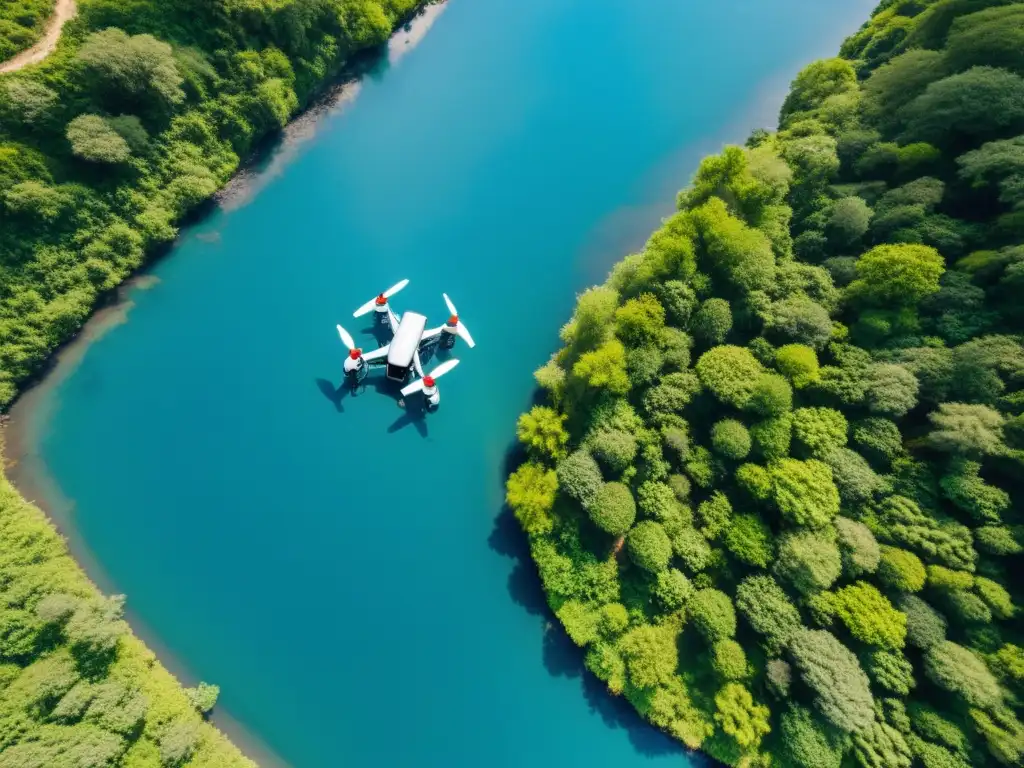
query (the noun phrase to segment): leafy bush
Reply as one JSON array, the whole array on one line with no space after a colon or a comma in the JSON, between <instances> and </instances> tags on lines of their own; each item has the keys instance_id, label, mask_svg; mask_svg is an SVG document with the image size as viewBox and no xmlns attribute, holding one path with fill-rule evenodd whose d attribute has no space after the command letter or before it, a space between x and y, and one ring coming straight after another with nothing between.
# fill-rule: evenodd
<instances>
[{"instance_id":1,"label":"leafy bush","mask_svg":"<svg viewBox=\"0 0 1024 768\"><path fill-rule=\"evenodd\" d=\"M690 600L688 607L692 622L710 644L733 637L736 631L736 620L735 611L729 596L719 590L711 589L701 589L696 592Z\"/></svg>"},{"instance_id":2,"label":"leafy bush","mask_svg":"<svg viewBox=\"0 0 1024 768\"><path fill-rule=\"evenodd\" d=\"M734 419L726 419L716 423L712 429L711 436L712 445L715 451L726 458L734 460L743 460L751 450L751 438L749 433L742 423Z\"/></svg>"},{"instance_id":3,"label":"leafy bush","mask_svg":"<svg viewBox=\"0 0 1024 768\"><path fill-rule=\"evenodd\" d=\"M604 484L598 491L588 509L591 520L602 530L614 536L624 535L632 527L636 514L636 505L632 494L627 486L616 482L610 482Z\"/></svg>"},{"instance_id":4,"label":"leafy bush","mask_svg":"<svg viewBox=\"0 0 1024 768\"><path fill-rule=\"evenodd\" d=\"M630 530L627 539L627 550L632 561L642 568L653 573L664 571L667 567L672 555L672 549L670 540L664 529L659 523L652 521L642 521Z\"/></svg>"}]
</instances>

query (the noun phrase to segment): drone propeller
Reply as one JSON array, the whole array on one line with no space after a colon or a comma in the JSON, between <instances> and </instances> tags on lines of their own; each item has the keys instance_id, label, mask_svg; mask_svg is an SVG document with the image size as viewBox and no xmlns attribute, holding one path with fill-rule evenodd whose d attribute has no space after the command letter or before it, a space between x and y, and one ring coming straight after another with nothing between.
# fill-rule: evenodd
<instances>
[{"instance_id":1,"label":"drone propeller","mask_svg":"<svg viewBox=\"0 0 1024 768\"><path fill-rule=\"evenodd\" d=\"M408 278L403 280L393 286L373 299L372 299L357 309L353 314L354 317L359 317L366 314L377 307L383 307L387 305L387 300L394 295L406 287L409 282Z\"/></svg>"},{"instance_id":2,"label":"drone propeller","mask_svg":"<svg viewBox=\"0 0 1024 768\"><path fill-rule=\"evenodd\" d=\"M470 348L475 347L475 343L470 333L466 327L459 319L457 309L446 293L442 294L445 302L450 313L450 317L446 326L454 330L452 331L465 341Z\"/></svg>"},{"instance_id":3,"label":"drone propeller","mask_svg":"<svg viewBox=\"0 0 1024 768\"><path fill-rule=\"evenodd\" d=\"M352 337L340 324L336 327L342 343L349 349L349 356L345 362L345 367L346 371L354 370L360 367L362 354L362 350L356 346Z\"/></svg>"},{"instance_id":4,"label":"drone propeller","mask_svg":"<svg viewBox=\"0 0 1024 768\"><path fill-rule=\"evenodd\" d=\"M435 380L439 378L456 367L459 363L459 359L451 359L442 363L433 369L429 374L405 387L401 391L402 396L407 396L420 391L433 388L435 385Z\"/></svg>"}]
</instances>

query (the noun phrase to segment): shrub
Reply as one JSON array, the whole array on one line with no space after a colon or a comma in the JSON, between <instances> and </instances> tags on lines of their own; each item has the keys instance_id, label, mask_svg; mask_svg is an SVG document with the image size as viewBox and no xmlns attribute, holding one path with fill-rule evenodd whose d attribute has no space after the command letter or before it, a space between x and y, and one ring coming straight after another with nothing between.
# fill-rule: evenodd
<instances>
[{"instance_id":1,"label":"shrub","mask_svg":"<svg viewBox=\"0 0 1024 768\"><path fill-rule=\"evenodd\" d=\"M780 700L785 700L789 698L789 694L792 681L792 668L787 662L781 659L772 659L767 662L765 670L765 678L767 686L774 696Z\"/></svg>"},{"instance_id":2,"label":"shrub","mask_svg":"<svg viewBox=\"0 0 1024 768\"><path fill-rule=\"evenodd\" d=\"M631 465L637 455L638 447L636 437L632 434L620 430L611 429L600 431L589 436L585 443L595 458L613 473L621 473Z\"/></svg>"},{"instance_id":3,"label":"shrub","mask_svg":"<svg viewBox=\"0 0 1024 768\"><path fill-rule=\"evenodd\" d=\"M926 573L925 566L917 556L908 551L893 547L883 547L878 572L879 580L888 588L899 592L910 593L917 592L923 589L926 579Z\"/></svg>"},{"instance_id":4,"label":"shrub","mask_svg":"<svg viewBox=\"0 0 1024 768\"><path fill-rule=\"evenodd\" d=\"M627 539L627 550L632 561L642 568L653 573L664 571L667 567L672 555L672 548L669 538L664 529L659 523L652 521L642 521L630 530Z\"/></svg>"},{"instance_id":5,"label":"shrub","mask_svg":"<svg viewBox=\"0 0 1024 768\"><path fill-rule=\"evenodd\" d=\"M810 711L792 702L782 715L780 726L782 738L781 749L784 757L790 765L811 768L840 768L843 756L843 745Z\"/></svg>"},{"instance_id":6,"label":"shrub","mask_svg":"<svg viewBox=\"0 0 1024 768\"><path fill-rule=\"evenodd\" d=\"M615 311L616 334L625 343L635 347L656 342L665 323L665 310L654 295L647 293L628 300Z\"/></svg>"},{"instance_id":7,"label":"shrub","mask_svg":"<svg viewBox=\"0 0 1024 768\"><path fill-rule=\"evenodd\" d=\"M635 519L636 511L635 501L629 488L621 483L611 482L603 485L597 493L588 510L590 517L597 526L606 532L614 536L624 535L632 526Z\"/></svg>"},{"instance_id":8,"label":"shrub","mask_svg":"<svg viewBox=\"0 0 1024 768\"><path fill-rule=\"evenodd\" d=\"M706 568L711 560L712 554L710 546L704 536L693 527L683 527L677 531L673 531L670 535L673 551L691 573L698 573Z\"/></svg>"},{"instance_id":9,"label":"shrub","mask_svg":"<svg viewBox=\"0 0 1024 768\"><path fill-rule=\"evenodd\" d=\"M883 418L873 417L853 424L852 435L854 443L864 450L871 459L888 464L903 452L902 438L899 429L893 422Z\"/></svg>"},{"instance_id":10,"label":"shrub","mask_svg":"<svg viewBox=\"0 0 1024 768\"><path fill-rule=\"evenodd\" d=\"M697 511L697 516L700 523L701 531L709 540L715 540L730 527L732 516L732 507L727 497L720 491L714 491L710 497L699 505Z\"/></svg>"},{"instance_id":11,"label":"shrub","mask_svg":"<svg viewBox=\"0 0 1024 768\"><path fill-rule=\"evenodd\" d=\"M867 667L868 674L877 684L899 696L908 696L915 683L913 666L902 654L883 650L875 650L868 656Z\"/></svg>"},{"instance_id":12,"label":"shrub","mask_svg":"<svg viewBox=\"0 0 1024 768\"><path fill-rule=\"evenodd\" d=\"M813 348L800 344L788 344L776 350L775 363L776 368L792 382L794 387L801 389L816 381L819 374L819 366L816 353Z\"/></svg>"},{"instance_id":13,"label":"shrub","mask_svg":"<svg viewBox=\"0 0 1024 768\"><path fill-rule=\"evenodd\" d=\"M1007 620L1013 617L1015 610L1011 596L1002 585L990 579L979 576L975 578L974 587L977 593L989 608L995 617L1002 620Z\"/></svg>"},{"instance_id":14,"label":"shrub","mask_svg":"<svg viewBox=\"0 0 1024 768\"><path fill-rule=\"evenodd\" d=\"M904 646L906 635L906 617L892 606L890 602L872 585L861 581L837 590L831 597L830 602L835 614L846 626L852 636L861 642L894 652Z\"/></svg>"},{"instance_id":15,"label":"shrub","mask_svg":"<svg viewBox=\"0 0 1024 768\"><path fill-rule=\"evenodd\" d=\"M832 471L833 480L839 492L841 500L849 506L855 507L871 500L875 495L885 491L888 487L887 483L875 472L861 455L847 448L839 448L831 451L822 458Z\"/></svg>"},{"instance_id":16,"label":"shrub","mask_svg":"<svg viewBox=\"0 0 1024 768\"><path fill-rule=\"evenodd\" d=\"M67 125L66 136L71 145L72 152L77 156L90 162L112 164L125 162L131 157L131 150L126 140L99 115L79 115Z\"/></svg>"},{"instance_id":17,"label":"shrub","mask_svg":"<svg viewBox=\"0 0 1024 768\"><path fill-rule=\"evenodd\" d=\"M716 423L712 429L711 436L712 445L715 451L726 458L736 460L741 460L747 456L751 447L751 438L749 433L742 423L733 419L726 419Z\"/></svg>"},{"instance_id":18,"label":"shrub","mask_svg":"<svg viewBox=\"0 0 1024 768\"><path fill-rule=\"evenodd\" d=\"M728 595L716 589L700 589L691 597L688 608L693 623L710 645L718 641L734 637L736 629L736 620L735 611Z\"/></svg>"},{"instance_id":19,"label":"shrub","mask_svg":"<svg viewBox=\"0 0 1024 768\"><path fill-rule=\"evenodd\" d=\"M737 682L729 682L715 696L716 711L714 717L724 733L731 737L742 751L753 750L759 745L763 737L770 731L769 718L770 712L767 707L755 704L749 690Z\"/></svg>"}]
</instances>

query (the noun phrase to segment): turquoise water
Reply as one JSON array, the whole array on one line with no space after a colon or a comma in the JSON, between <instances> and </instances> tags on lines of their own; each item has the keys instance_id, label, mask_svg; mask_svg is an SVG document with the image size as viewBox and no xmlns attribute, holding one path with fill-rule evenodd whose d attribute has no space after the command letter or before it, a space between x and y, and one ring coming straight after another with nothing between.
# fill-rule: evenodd
<instances>
[{"instance_id":1,"label":"turquoise water","mask_svg":"<svg viewBox=\"0 0 1024 768\"><path fill-rule=\"evenodd\" d=\"M246 205L216 212L187 232L179 247L153 270L158 284L135 292L128 321L93 344L75 371L48 393L38 448L61 493L75 502L76 536L101 566L104 583L127 593L135 616L187 675L222 685L221 708L296 766L463 766L697 764L582 673L580 656L548 622L537 583L515 528L501 515L504 467L517 413L529 403L533 371L554 348L576 291L600 279L625 249L642 243L702 154L770 120L789 79L803 62L830 52L866 17L874 0L454 0L416 50L369 78L351 107L319 118L314 135L278 164ZM325 382L339 382L343 355L333 324L362 329L350 312L373 294L405 276L413 282L393 303L443 321L442 290L454 299L479 344L441 384L442 410L421 421L407 416L390 396L373 390L335 403Z\"/></svg>"}]
</instances>

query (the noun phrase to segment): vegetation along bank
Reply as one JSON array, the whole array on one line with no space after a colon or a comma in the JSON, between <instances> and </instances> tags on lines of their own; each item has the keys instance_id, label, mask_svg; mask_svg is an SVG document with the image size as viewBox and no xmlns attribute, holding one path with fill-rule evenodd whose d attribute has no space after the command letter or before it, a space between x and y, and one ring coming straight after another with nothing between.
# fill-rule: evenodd
<instances>
[{"instance_id":1,"label":"vegetation along bank","mask_svg":"<svg viewBox=\"0 0 1024 768\"><path fill-rule=\"evenodd\" d=\"M893 768L1021 765L1024 761L1024 635L1019 611L1024 543L1024 351L1020 294L1024 284L1024 3L993 0L885 0L836 58L811 64L793 82L776 133L757 131L746 144L704 160L673 214L639 252L618 263L604 285L584 292L561 335L565 346L535 375L548 400L521 417L517 431L529 457L508 479L507 500L526 533L550 604L592 671L655 726L731 765Z\"/></svg>"},{"instance_id":2,"label":"vegetation along bank","mask_svg":"<svg viewBox=\"0 0 1024 768\"><path fill-rule=\"evenodd\" d=\"M409 0L79 0L77 16L65 25L56 51L38 65L0 76L0 410L7 406L58 346L73 335L103 296L176 236L176 223L220 188L261 138L279 129L354 52L379 44L423 2ZM122 618L123 597L103 597L75 564L54 528L0 476L0 768L196 767L237 768L254 765L203 718L217 699L214 685L184 690L130 631ZM0 11L0 45L13 37Z\"/></svg>"},{"instance_id":3,"label":"vegetation along bank","mask_svg":"<svg viewBox=\"0 0 1024 768\"><path fill-rule=\"evenodd\" d=\"M0 63L37 42L42 36L56 4L55 0L11 0L0 5Z\"/></svg>"}]
</instances>

